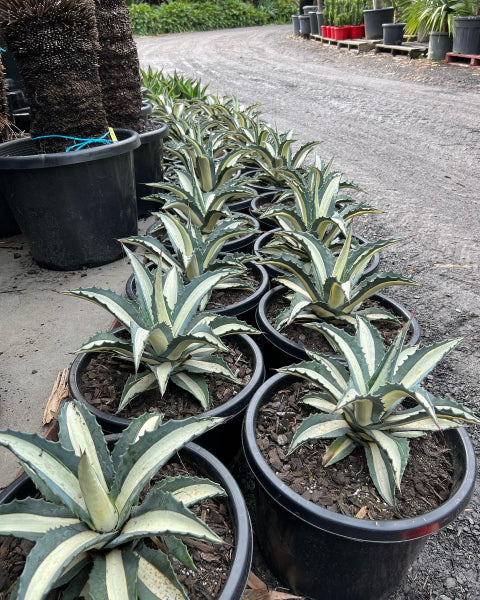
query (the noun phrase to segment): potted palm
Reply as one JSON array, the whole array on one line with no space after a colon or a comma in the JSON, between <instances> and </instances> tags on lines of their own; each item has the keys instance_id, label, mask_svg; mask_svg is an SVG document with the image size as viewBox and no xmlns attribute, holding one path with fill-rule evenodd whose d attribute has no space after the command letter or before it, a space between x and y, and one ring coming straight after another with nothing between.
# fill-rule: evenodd
<instances>
[{"instance_id":1,"label":"potted palm","mask_svg":"<svg viewBox=\"0 0 480 600\"><path fill-rule=\"evenodd\" d=\"M26 94L30 101L31 117L31 138L23 138L0 145L0 179L3 192L18 223L30 243L33 256L39 264L48 268L66 270L102 264L121 258L121 250L115 238L137 234L137 222L132 151L140 144L137 132L119 129L112 138L103 106L98 67L98 38L93 3L86 0L80 2L49 0L43 2L3 0L0 4L0 29L23 75Z\"/></svg>"},{"instance_id":2,"label":"potted palm","mask_svg":"<svg viewBox=\"0 0 480 600\"><path fill-rule=\"evenodd\" d=\"M473 448L464 430L458 429L464 423L480 424L480 419L465 407L448 398L433 397L420 385L437 363L462 340L456 339L425 346L404 346L407 327L402 330L386 352L377 330L363 318L357 318L356 334L352 336L331 324L321 325L322 332L345 360L347 365L321 354L309 353L310 360L286 367L265 383L252 400L246 414L243 437L246 458L257 482L257 512L264 517L258 521L256 531L263 553L274 573L295 592L316 600L367 600L388 598L423 547L429 535L448 524L466 505L473 490L476 470ZM437 460L424 466L421 478L415 479L423 451ZM437 487L422 504L418 499L448 473L448 485Z\"/></svg>"}]
</instances>

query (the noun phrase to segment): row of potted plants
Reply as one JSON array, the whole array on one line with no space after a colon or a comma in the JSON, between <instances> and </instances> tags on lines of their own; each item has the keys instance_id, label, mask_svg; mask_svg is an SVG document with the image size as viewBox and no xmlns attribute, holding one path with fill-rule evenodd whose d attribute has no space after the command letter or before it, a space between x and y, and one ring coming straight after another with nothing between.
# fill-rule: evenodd
<instances>
[{"instance_id":1,"label":"row of potted plants","mask_svg":"<svg viewBox=\"0 0 480 600\"><path fill-rule=\"evenodd\" d=\"M367 241L355 236L352 223L359 215L379 212L358 199L356 187L317 155L306 165L318 143L312 141L294 150L293 132L279 132L263 121L257 106L243 107L236 98L203 97L187 100L152 93L154 129L171 132L165 147L165 174L139 178L146 204L160 209L148 236L138 236L136 229L101 233L131 261L133 273L127 299L106 289L88 288L65 292L105 308L119 322L119 329L97 333L82 346L68 376L72 397L60 413L58 442L15 431L0 431L0 444L16 453L34 487L24 478L1 494L0 532L36 543L32 549L22 544L26 563L19 581L11 579L11 598L92 598L240 600L248 576L252 544L248 514L235 481L204 447L229 464L244 446L246 460L257 481L258 539L275 574L297 593L317 598L381 598L396 585L429 533L447 523L465 506L473 485L475 465L467 435L455 431L463 422L480 423L477 417L453 400L431 397L420 384L439 361L459 343L458 339L427 346L418 344L419 326L410 313L376 293L393 285L417 285L410 279L392 272L377 273L379 251L403 240ZM435 472L451 474L433 494L438 507L426 513L423 505L408 513L409 497L399 493L400 482L409 480L408 456L415 460L427 431L454 429L446 447L440 435L429 452L446 462L428 464L427 483ZM355 508L323 481L330 472L344 486L345 474L336 470L336 462L365 478L349 484ZM45 2L36 18L69 28L68 6ZM60 46L40 45L41 67L61 59ZM91 150L38 154L46 163L71 153L81 162ZM71 235L79 236L79 223L69 207ZM264 382L266 365L283 373ZM196 438L202 448L187 446L178 459L175 453ZM347 565L332 571L330 563L344 559ZM93 183L113 178L97 171ZM79 173L66 188L82 186ZM317 483L310 469L320 469L325 466ZM219 567L210 568L218 554L224 558ZM88 209L98 219L99 201ZM386 551L392 560L379 572ZM274 228L261 240L260 228ZM297 478L300 463L304 463L307 472ZM125 21L115 31L125 34Z\"/></svg>"},{"instance_id":2,"label":"row of potted plants","mask_svg":"<svg viewBox=\"0 0 480 600\"><path fill-rule=\"evenodd\" d=\"M151 598L201 598L181 572L192 573L194 545L185 536L219 547L219 535L188 509L193 503L228 492L230 507L213 509L232 513L235 545L231 574L220 590L207 592L218 599L241 598L251 557L248 517L235 485L213 459L198 473L171 477L166 463L180 447L193 438L229 463L241 448L240 430L244 412L243 448L257 485L257 536L271 568L294 592L316 598L384 598L398 583L430 533L449 522L465 506L473 486L475 469L472 446L458 425L480 420L454 400L432 397L420 384L440 360L460 343L457 339L422 347L416 319L376 293L392 285L417 285L399 273L376 273L378 252L402 240L362 241L354 236L352 224L357 216L379 212L356 198L357 188L317 155L309 166L305 161L318 145L314 141L294 150L292 132L280 133L261 120L257 107L242 107L235 98L185 101L158 95L152 117L167 124L172 137L165 145L165 181L151 182L148 202L161 208L151 235L123 237L122 243L133 269L129 300L107 290L88 288L66 292L104 307L123 327L95 335L79 349L68 379L74 402L66 404L60 417L59 442L46 442L41 437L9 431L0 433L0 443L15 452L45 500L15 500L1 507L0 531L35 541L14 597L39 597L63 584L63 597ZM425 482L437 471L454 473L437 493L436 509L410 508L410 491L399 491L401 481L409 481L408 458L415 462L427 432L454 429L446 437L435 435L429 453L447 462L428 464ZM349 492L337 498L324 480L330 471ZM108 451L97 421L106 433L121 432ZM167 474L143 494L144 487L159 468ZM281 372L264 383L265 364ZM258 220L272 231L261 243ZM193 449L192 465L199 465L205 452ZM349 482L344 472L362 473L363 479ZM270 281L280 285L267 292ZM140 248L143 258L129 248Z\"/></svg>"}]
</instances>

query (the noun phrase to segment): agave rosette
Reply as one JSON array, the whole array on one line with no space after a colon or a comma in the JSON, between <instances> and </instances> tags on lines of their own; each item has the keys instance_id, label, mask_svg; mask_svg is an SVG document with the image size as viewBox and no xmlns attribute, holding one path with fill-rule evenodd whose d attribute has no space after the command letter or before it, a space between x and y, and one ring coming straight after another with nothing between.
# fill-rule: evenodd
<instances>
[{"instance_id":1,"label":"agave rosette","mask_svg":"<svg viewBox=\"0 0 480 600\"><path fill-rule=\"evenodd\" d=\"M9 535L33 541L35 545L29 554L13 595L18 600L38 600L45 597L51 589L66 585L62 595L63 600L72 600L76 598L115 600L188 600L188 596L177 578L170 559L174 557L189 569L195 568L187 547L177 536L185 536L221 544L221 539L187 507L203 499L225 493L221 486L207 479L195 477L168 477L153 485L140 502L140 495L150 480L169 459L188 442L222 422L220 418L192 418L162 423L160 415L144 415L136 419L123 431L111 452L95 419L82 404L73 402L65 404L59 418L59 442L48 441L38 435L8 430L0 432L0 445L7 447L21 460L25 470L45 499L28 498L0 505L0 535ZM151 536L163 536L165 552L146 543Z\"/></svg>"},{"instance_id":2,"label":"agave rosette","mask_svg":"<svg viewBox=\"0 0 480 600\"><path fill-rule=\"evenodd\" d=\"M371 307L360 309L361 304L373 295L391 286L402 285L414 286L419 285L411 279L393 272L385 272L362 278L363 273L373 255L383 249L402 240L387 239L359 245L351 249L352 228L351 224L345 242L338 257L312 234L305 232L283 232L276 234L293 241L303 251L307 258L307 262L302 262L294 256L284 253L279 256L260 260L257 264L272 264L286 273L275 279L293 292L290 296L290 306L280 312L276 320L276 328L280 330L295 321L328 320L356 325L355 315L363 316L371 320L385 320L398 323L398 319L391 313L383 308Z\"/></svg>"},{"instance_id":3,"label":"agave rosette","mask_svg":"<svg viewBox=\"0 0 480 600\"><path fill-rule=\"evenodd\" d=\"M348 369L338 360L313 352L307 352L313 360L282 368L281 372L293 374L305 379L319 389L307 393L300 401L321 411L304 419L295 432L290 448L290 453L310 439L334 439L321 459L324 465L329 466L345 458L357 447L364 448L371 477L382 498L389 504L395 505L395 490L399 488L409 455L409 438L421 437L431 432L461 427L464 423L480 424L480 420L467 408L448 398L433 397L421 386L422 382L444 356L451 351L462 341L458 338L425 346L405 346L408 324L401 331L386 352L380 333L367 319L358 316L355 337L328 323L315 326L347 362ZM405 399L414 404L413 408L405 408Z\"/></svg>"},{"instance_id":4,"label":"agave rosette","mask_svg":"<svg viewBox=\"0 0 480 600\"><path fill-rule=\"evenodd\" d=\"M114 354L134 363L136 373L129 377L122 393L118 408L119 412L138 394L158 387L163 396L170 381L193 395L206 410L209 405L209 394L204 374L211 373L236 381L236 377L218 353L228 351L221 337L242 333L256 333L255 329L235 318L207 313L196 313L203 299L221 281L235 274L231 269L206 272L185 285L177 268L172 267L163 273L159 268L153 274L129 249L125 248L134 270L137 295L137 302L130 301L109 290L94 288L79 289L64 293L88 300L108 310L125 328L130 334L130 339L124 339L112 333L105 332L94 334L76 353L103 352ZM146 368L139 372L140 363Z\"/></svg>"}]
</instances>

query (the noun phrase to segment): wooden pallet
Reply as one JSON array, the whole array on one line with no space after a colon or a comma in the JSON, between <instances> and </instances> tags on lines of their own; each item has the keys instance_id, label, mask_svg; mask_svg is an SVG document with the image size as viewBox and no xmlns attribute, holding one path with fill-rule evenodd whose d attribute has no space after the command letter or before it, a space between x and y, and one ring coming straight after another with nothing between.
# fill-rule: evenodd
<instances>
[{"instance_id":1,"label":"wooden pallet","mask_svg":"<svg viewBox=\"0 0 480 600\"><path fill-rule=\"evenodd\" d=\"M401 45L387 45L380 43L375 46L375 53L384 52L390 52L394 56L400 54L404 54L413 59L426 54L428 50L428 45L426 44L408 42Z\"/></svg>"},{"instance_id":2,"label":"wooden pallet","mask_svg":"<svg viewBox=\"0 0 480 600\"><path fill-rule=\"evenodd\" d=\"M341 40L336 40L332 38L324 37L320 35L311 35L311 38L324 44L331 45L335 45L339 48L346 48L349 50L355 50L359 52L366 52L375 48L375 44L382 40L353 39Z\"/></svg>"},{"instance_id":3,"label":"wooden pallet","mask_svg":"<svg viewBox=\"0 0 480 600\"><path fill-rule=\"evenodd\" d=\"M446 53L446 60L447 64L451 65L470 66L476 68L480 68L480 55L467 55L455 53Z\"/></svg>"}]
</instances>

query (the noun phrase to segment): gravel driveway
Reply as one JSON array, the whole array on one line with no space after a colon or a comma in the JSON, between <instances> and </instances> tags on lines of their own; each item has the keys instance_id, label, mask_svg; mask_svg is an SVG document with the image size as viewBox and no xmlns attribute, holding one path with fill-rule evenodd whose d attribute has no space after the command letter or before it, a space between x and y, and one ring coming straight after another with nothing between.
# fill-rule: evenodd
<instances>
[{"instance_id":1,"label":"gravel driveway","mask_svg":"<svg viewBox=\"0 0 480 600\"><path fill-rule=\"evenodd\" d=\"M324 140L320 150L324 158L336 154L335 166L367 191L364 200L383 210L382 215L364 220L357 228L372 239L380 237L411 236L410 240L382 254L382 269L396 269L417 279L423 287L396 291L392 294L417 312L426 342L462 335L467 336L461 347L436 370L429 387L437 394L450 395L480 413L479 384L480 362L480 297L479 293L480 235L480 70L370 53L359 55L290 37L290 26L268 27L193 33L137 39L142 66L162 67L211 82L210 91L236 95L247 104L262 103L263 117L281 130L294 129L298 141ZM455 523L433 537L392 600L472 600L480 598L480 500L478 490L467 511ZM470 432L478 453L480 449L480 430Z\"/></svg>"}]
</instances>

